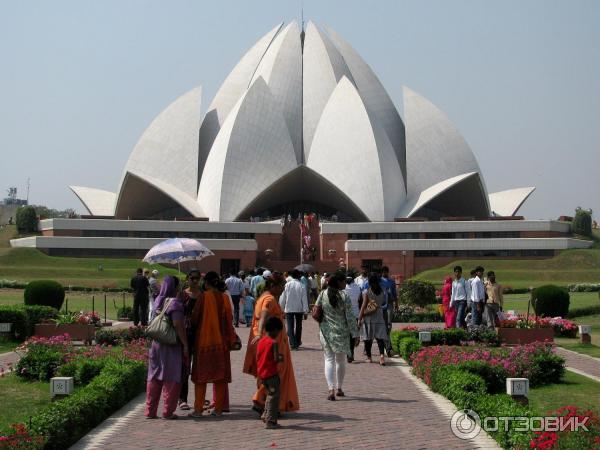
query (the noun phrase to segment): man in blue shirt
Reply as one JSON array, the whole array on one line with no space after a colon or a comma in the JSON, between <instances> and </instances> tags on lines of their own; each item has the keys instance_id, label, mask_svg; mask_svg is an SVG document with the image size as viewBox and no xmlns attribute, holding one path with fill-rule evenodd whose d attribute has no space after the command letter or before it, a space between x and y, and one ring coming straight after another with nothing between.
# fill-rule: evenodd
<instances>
[{"instance_id":1,"label":"man in blue shirt","mask_svg":"<svg viewBox=\"0 0 600 450\"><path fill-rule=\"evenodd\" d=\"M389 267L383 265L381 272L380 284L385 294L386 302L382 307L383 316L386 323L388 337L386 343L386 351L389 357L393 356L390 335L392 327L392 323L395 306L397 302L397 293L395 280L389 276Z\"/></svg>"}]
</instances>

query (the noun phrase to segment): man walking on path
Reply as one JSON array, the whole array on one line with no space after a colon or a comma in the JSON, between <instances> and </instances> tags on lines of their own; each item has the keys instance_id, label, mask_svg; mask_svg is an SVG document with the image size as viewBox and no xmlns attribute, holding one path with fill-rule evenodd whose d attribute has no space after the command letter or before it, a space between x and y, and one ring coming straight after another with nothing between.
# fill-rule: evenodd
<instances>
[{"instance_id":1,"label":"man walking on path","mask_svg":"<svg viewBox=\"0 0 600 450\"><path fill-rule=\"evenodd\" d=\"M390 335L392 327L393 314L397 300L397 293L395 281L394 279L390 278L388 266L383 266L380 280L380 284L386 295L386 302L382 309L383 315L387 330L386 351L389 357L391 357L393 352L391 342Z\"/></svg>"},{"instance_id":2,"label":"man walking on path","mask_svg":"<svg viewBox=\"0 0 600 450\"><path fill-rule=\"evenodd\" d=\"M361 274L355 278L355 282L361 290L365 290L365 285L368 284L368 269L365 265L361 265Z\"/></svg>"},{"instance_id":3,"label":"man walking on path","mask_svg":"<svg viewBox=\"0 0 600 450\"><path fill-rule=\"evenodd\" d=\"M454 308L457 310L456 323L457 328L465 328L465 321L467 304L467 300L469 296L469 290L467 281L462 276L462 267L457 265L454 269L455 279L452 284L452 290L450 304L450 308Z\"/></svg>"},{"instance_id":4,"label":"man walking on path","mask_svg":"<svg viewBox=\"0 0 600 450\"><path fill-rule=\"evenodd\" d=\"M136 276L133 277L130 282L130 286L133 291L134 298L133 307L133 315L134 327L141 323L142 326L147 326L148 322L149 285L148 278L143 275L143 268L138 268L136 272Z\"/></svg>"},{"instance_id":5,"label":"man walking on path","mask_svg":"<svg viewBox=\"0 0 600 450\"><path fill-rule=\"evenodd\" d=\"M292 280L286 283L284 290L279 299L279 304L286 316L288 337L291 349L296 350L302 343L302 326L303 316L308 313L308 292L300 280L301 272L295 269L291 272Z\"/></svg>"},{"instance_id":6,"label":"man walking on path","mask_svg":"<svg viewBox=\"0 0 600 450\"><path fill-rule=\"evenodd\" d=\"M501 285L496 282L496 277L494 271L489 271L487 274L488 280L485 285L485 287L488 299L485 306L485 321L488 327L493 329L496 325L496 321L499 312L502 308L503 304L503 289Z\"/></svg>"},{"instance_id":7,"label":"man walking on path","mask_svg":"<svg viewBox=\"0 0 600 450\"><path fill-rule=\"evenodd\" d=\"M230 276L224 281L231 296L234 308L233 314L234 316L234 323L235 327L239 327L240 300L245 290L244 282L238 277L235 270L230 270Z\"/></svg>"},{"instance_id":8,"label":"man walking on path","mask_svg":"<svg viewBox=\"0 0 600 450\"><path fill-rule=\"evenodd\" d=\"M482 316L485 303L485 289L482 280L484 269L481 265L475 268L475 275L476 275L471 284L471 299L473 304L471 314L471 322L473 326L479 326L482 322Z\"/></svg>"}]
</instances>

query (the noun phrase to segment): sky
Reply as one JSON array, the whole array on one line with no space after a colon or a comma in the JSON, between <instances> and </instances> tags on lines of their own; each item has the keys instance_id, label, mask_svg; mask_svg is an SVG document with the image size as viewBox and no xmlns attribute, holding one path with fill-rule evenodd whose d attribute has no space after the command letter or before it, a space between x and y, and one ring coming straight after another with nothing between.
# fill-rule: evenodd
<instances>
[{"instance_id":1,"label":"sky","mask_svg":"<svg viewBox=\"0 0 600 450\"><path fill-rule=\"evenodd\" d=\"M538 187L519 212L530 219L571 215L576 207L593 208L595 219L600 217L600 0L386 0L370 1L278 0L264 1L102 0L44 1L0 0L0 194L15 185L23 198L30 178L30 203L85 211L67 186L80 185L116 191L125 163L137 140L156 115L180 95L199 84L203 87L202 107L204 112L223 80L249 47L281 21L299 20L302 2L305 20L330 26L346 39L373 68L401 112L403 84L420 93L444 111L469 143L482 169L489 192L524 186Z\"/></svg>"}]
</instances>

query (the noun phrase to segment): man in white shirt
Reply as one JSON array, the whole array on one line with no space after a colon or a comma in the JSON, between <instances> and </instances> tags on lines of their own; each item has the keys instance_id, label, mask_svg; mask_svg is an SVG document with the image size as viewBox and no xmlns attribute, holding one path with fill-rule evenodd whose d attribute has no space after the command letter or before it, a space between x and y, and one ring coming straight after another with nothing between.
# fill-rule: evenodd
<instances>
[{"instance_id":1,"label":"man in white shirt","mask_svg":"<svg viewBox=\"0 0 600 450\"><path fill-rule=\"evenodd\" d=\"M365 285L368 281L368 268L362 264L361 269L361 274L357 277L356 277L354 281L362 291L363 290Z\"/></svg>"},{"instance_id":2,"label":"man in white shirt","mask_svg":"<svg viewBox=\"0 0 600 450\"><path fill-rule=\"evenodd\" d=\"M471 299L473 303L471 314L471 324L474 326L479 326L482 322L482 314L485 302L485 288L482 280L484 269L481 265L475 268L475 275L476 275L471 284Z\"/></svg>"},{"instance_id":3,"label":"man in white shirt","mask_svg":"<svg viewBox=\"0 0 600 450\"><path fill-rule=\"evenodd\" d=\"M240 300L245 290L244 282L239 278L238 278L235 270L230 270L230 277L225 280L226 285L232 300L234 309L233 313L234 315L234 323L235 327L239 327Z\"/></svg>"},{"instance_id":4,"label":"man in white shirt","mask_svg":"<svg viewBox=\"0 0 600 450\"><path fill-rule=\"evenodd\" d=\"M301 276L301 272L295 269L291 272L292 280L286 283L284 290L279 299L279 303L286 316L287 326L287 330L290 346L292 350L296 350L300 347L302 343L301 339L302 335L302 322L305 315L308 314L308 292L304 285L300 280Z\"/></svg>"},{"instance_id":5,"label":"man in white shirt","mask_svg":"<svg viewBox=\"0 0 600 450\"><path fill-rule=\"evenodd\" d=\"M468 297L469 299L470 290L467 281L462 276L462 267L457 265L454 269L455 278L452 284L452 290L450 304L450 308L456 308L457 312L456 319L456 328L466 327L465 321L467 302Z\"/></svg>"}]
</instances>

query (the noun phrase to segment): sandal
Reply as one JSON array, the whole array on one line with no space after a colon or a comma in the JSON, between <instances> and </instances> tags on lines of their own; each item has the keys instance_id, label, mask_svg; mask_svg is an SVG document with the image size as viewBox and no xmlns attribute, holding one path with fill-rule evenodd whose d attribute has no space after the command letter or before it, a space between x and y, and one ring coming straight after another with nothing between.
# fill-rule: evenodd
<instances>
[{"instance_id":1,"label":"sandal","mask_svg":"<svg viewBox=\"0 0 600 450\"><path fill-rule=\"evenodd\" d=\"M189 405L185 402L183 402L179 404L179 408L182 410L189 410L191 409Z\"/></svg>"},{"instance_id":2,"label":"sandal","mask_svg":"<svg viewBox=\"0 0 600 450\"><path fill-rule=\"evenodd\" d=\"M336 399L335 395L336 394L330 393L327 398L327 400L331 401L335 401Z\"/></svg>"},{"instance_id":3,"label":"sandal","mask_svg":"<svg viewBox=\"0 0 600 450\"><path fill-rule=\"evenodd\" d=\"M343 389L338 389L336 395L336 396L341 397L345 397L345 393L341 390Z\"/></svg>"}]
</instances>

